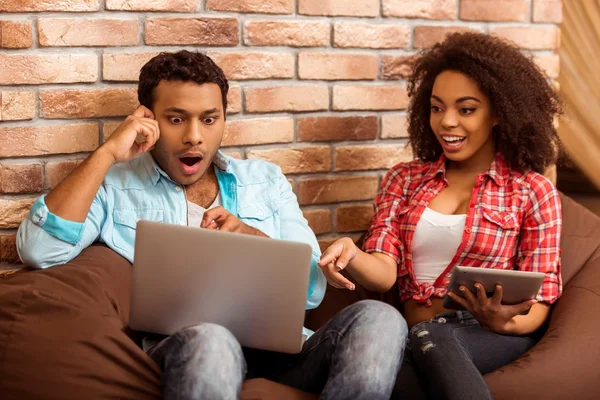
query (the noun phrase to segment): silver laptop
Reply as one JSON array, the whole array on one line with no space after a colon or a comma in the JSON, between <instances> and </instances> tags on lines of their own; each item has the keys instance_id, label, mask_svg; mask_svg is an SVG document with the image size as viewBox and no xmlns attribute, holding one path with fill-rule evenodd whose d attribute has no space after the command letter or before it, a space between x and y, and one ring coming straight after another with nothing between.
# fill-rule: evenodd
<instances>
[{"instance_id":1,"label":"silver laptop","mask_svg":"<svg viewBox=\"0 0 600 400\"><path fill-rule=\"evenodd\" d=\"M300 353L304 339L302 334L312 252L311 247L307 244L211 230L146 221L138 221L136 234L130 321L130 326L137 330L169 335L183 328L205 322L218 324L228 328L242 345L253 348L290 353Z\"/></svg>"}]
</instances>

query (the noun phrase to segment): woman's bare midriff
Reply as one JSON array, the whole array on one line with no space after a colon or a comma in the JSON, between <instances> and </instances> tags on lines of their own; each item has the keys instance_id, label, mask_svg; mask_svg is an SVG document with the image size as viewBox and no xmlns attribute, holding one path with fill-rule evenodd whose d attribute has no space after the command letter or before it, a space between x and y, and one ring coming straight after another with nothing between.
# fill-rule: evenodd
<instances>
[{"instance_id":1,"label":"woman's bare midriff","mask_svg":"<svg viewBox=\"0 0 600 400\"><path fill-rule=\"evenodd\" d=\"M404 303L404 316L409 328L420 322L430 320L440 313L452 311L443 307L443 298L432 298L432 305L428 306L423 303L418 303L414 300L410 299Z\"/></svg>"}]
</instances>

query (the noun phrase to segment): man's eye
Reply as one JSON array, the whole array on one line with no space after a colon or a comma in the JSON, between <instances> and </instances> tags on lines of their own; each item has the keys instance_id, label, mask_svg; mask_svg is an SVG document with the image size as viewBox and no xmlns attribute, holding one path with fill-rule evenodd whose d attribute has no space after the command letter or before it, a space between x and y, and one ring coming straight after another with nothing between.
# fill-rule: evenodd
<instances>
[{"instance_id":1,"label":"man's eye","mask_svg":"<svg viewBox=\"0 0 600 400\"><path fill-rule=\"evenodd\" d=\"M179 117L170 117L169 119L171 123L176 124L181 124L183 121L183 119Z\"/></svg>"},{"instance_id":2,"label":"man's eye","mask_svg":"<svg viewBox=\"0 0 600 400\"><path fill-rule=\"evenodd\" d=\"M212 125L216 120L217 119L213 117L209 117L204 119L204 123L208 125Z\"/></svg>"}]
</instances>

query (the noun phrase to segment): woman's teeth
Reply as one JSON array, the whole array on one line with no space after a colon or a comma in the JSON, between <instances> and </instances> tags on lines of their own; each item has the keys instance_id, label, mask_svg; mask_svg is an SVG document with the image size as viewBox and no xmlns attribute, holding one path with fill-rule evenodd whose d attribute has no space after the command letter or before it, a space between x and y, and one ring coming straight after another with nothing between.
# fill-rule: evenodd
<instances>
[{"instance_id":1,"label":"woman's teeth","mask_svg":"<svg viewBox=\"0 0 600 400\"><path fill-rule=\"evenodd\" d=\"M450 146L457 146L461 145L464 140L466 139L465 137L453 136L444 136L442 139Z\"/></svg>"}]
</instances>

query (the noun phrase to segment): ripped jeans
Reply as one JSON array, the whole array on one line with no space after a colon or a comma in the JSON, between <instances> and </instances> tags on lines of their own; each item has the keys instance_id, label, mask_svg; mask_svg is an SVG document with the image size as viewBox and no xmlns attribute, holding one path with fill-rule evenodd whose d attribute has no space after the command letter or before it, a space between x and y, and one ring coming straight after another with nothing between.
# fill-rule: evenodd
<instances>
[{"instance_id":1,"label":"ripped jeans","mask_svg":"<svg viewBox=\"0 0 600 400\"><path fill-rule=\"evenodd\" d=\"M537 342L532 336L515 336L501 335L481 327L473 315L465 311L454 311L437 315L433 320L416 324L410 330L409 337L412 360L405 360L405 364L412 361L430 398L435 399L468 400L478 400L493 399L483 375L510 363L529 350Z\"/></svg>"},{"instance_id":2,"label":"ripped jeans","mask_svg":"<svg viewBox=\"0 0 600 400\"><path fill-rule=\"evenodd\" d=\"M243 348L231 333L222 326L206 323L183 329L148 350L148 354L162 368L161 387L165 400L212 399L238 399L244 378L255 378L262 377L306 391L321 394L321 399L376 400L389 400L402 359L408 330L405 320L395 308L379 301L365 300L356 303L342 310L309 338L304 344L302 352L298 354L287 354Z\"/></svg>"}]
</instances>

